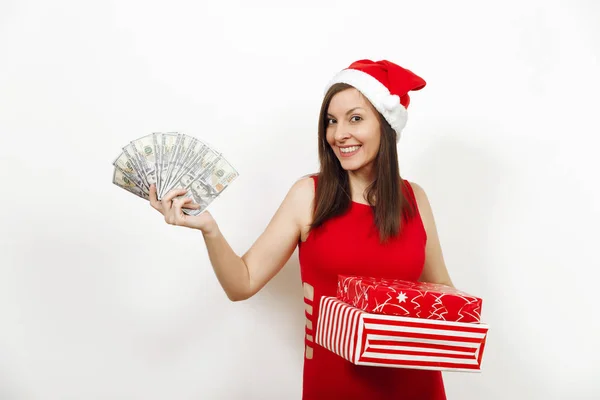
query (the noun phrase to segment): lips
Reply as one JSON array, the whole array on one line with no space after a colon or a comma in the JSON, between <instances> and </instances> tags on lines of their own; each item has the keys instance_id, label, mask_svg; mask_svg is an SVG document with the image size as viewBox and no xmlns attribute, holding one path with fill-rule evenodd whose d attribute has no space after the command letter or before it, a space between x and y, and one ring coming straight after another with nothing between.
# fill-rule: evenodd
<instances>
[{"instance_id":1,"label":"lips","mask_svg":"<svg viewBox=\"0 0 600 400\"><path fill-rule=\"evenodd\" d=\"M341 157L349 157L355 154L360 150L361 146L359 145L354 145L356 146L351 146L339 147L339 149Z\"/></svg>"}]
</instances>

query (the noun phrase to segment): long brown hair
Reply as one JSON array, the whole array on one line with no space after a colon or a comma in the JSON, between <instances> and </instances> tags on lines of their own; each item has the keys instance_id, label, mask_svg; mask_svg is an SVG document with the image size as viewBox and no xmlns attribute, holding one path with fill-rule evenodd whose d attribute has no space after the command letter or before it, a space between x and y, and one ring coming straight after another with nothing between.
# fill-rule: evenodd
<instances>
[{"instance_id":1,"label":"long brown hair","mask_svg":"<svg viewBox=\"0 0 600 400\"><path fill-rule=\"evenodd\" d=\"M375 162L376 178L367 189L366 197L373 211L375 224L379 232L380 240L384 242L391 237L399 234L402 226L401 219L414 216L415 209L412 203L406 197L403 189L404 181L400 176L396 143L396 133L382 115L373 108L379 119L381 130L380 146ZM332 86L324 97L320 112L318 126L318 149L320 164L320 169L315 196L315 205L311 229L317 228L330 218L343 214L348 208L352 201L351 197L348 172L344 170L326 139L327 119L327 112L332 98L336 94L353 86L341 83Z\"/></svg>"}]
</instances>

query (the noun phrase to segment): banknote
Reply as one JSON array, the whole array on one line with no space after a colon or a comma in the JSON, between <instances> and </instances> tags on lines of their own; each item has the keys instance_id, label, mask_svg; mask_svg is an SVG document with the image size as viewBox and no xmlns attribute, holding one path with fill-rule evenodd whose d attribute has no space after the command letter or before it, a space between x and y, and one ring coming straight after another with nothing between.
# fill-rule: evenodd
<instances>
[{"instance_id":1,"label":"banknote","mask_svg":"<svg viewBox=\"0 0 600 400\"><path fill-rule=\"evenodd\" d=\"M180 181L177 188L189 189L185 197L192 197L194 203L200 204L200 208L196 210L183 210L188 214L193 215L197 215L205 210L222 192L226 187L238 177L238 173L225 158L219 157L211 166L210 168L204 169L198 174L184 176Z\"/></svg>"},{"instance_id":2,"label":"banknote","mask_svg":"<svg viewBox=\"0 0 600 400\"><path fill-rule=\"evenodd\" d=\"M179 133L167 132L169 133L163 133L160 148L161 146L161 157L159 167L159 171L161 183L161 186L157 188L158 190L158 199L160 199L165 195L164 190L165 184L168 180L169 164L172 156L175 151L175 147L180 137Z\"/></svg>"},{"instance_id":3,"label":"banknote","mask_svg":"<svg viewBox=\"0 0 600 400\"><path fill-rule=\"evenodd\" d=\"M187 189L186 197L192 198L193 202L199 205L199 209L183 209L187 214L197 215L204 211L239 175L237 171L224 156L205 141L179 132L154 132L133 140L121 148L121 153L113 160L113 183L118 186L148 201L150 184L155 184L157 189L157 199L162 199L171 189Z\"/></svg>"},{"instance_id":4,"label":"banknote","mask_svg":"<svg viewBox=\"0 0 600 400\"><path fill-rule=\"evenodd\" d=\"M129 159L129 158L125 152L123 152L119 154L119 156L113 161L113 165L117 166L123 171L129 174L133 175L138 173L133 164L133 161Z\"/></svg>"},{"instance_id":5,"label":"banknote","mask_svg":"<svg viewBox=\"0 0 600 400\"><path fill-rule=\"evenodd\" d=\"M210 168L203 171L201 178L201 180L207 183L213 189L215 194L219 194L232 182L239 176L238 172L234 168L225 158L219 157L215 164Z\"/></svg>"},{"instance_id":6,"label":"banknote","mask_svg":"<svg viewBox=\"0 0 600 400\"><path fill-rule=\"evenodd\" d=\"M167 153L168 157L165 161L166 161L165 169L166 173L165 175L166 179L162 184L161 191L161 195L164 195L166 186L167 186L169 181L171 177L172 172L177 160L180 156L181 147L184 138L182 134L177 134L175 142L171 150Z\"/></svg>"},{"instance_id":7,"label":"banknote","mask_svg":"<svg viewBox=\"0 0 600 400\"><path fill-rule=\"evenodd\" d=\"M170 190L183 188L179 185L182 177L193 180L194 178L199 176L212 167L220 155L215 151L203 143L197 143L193 152L189 154L189 158L174 175L172 181L165 188L165 194Z\"/></svg>"},{"instance_id":8,"label":"banknote","mask_svg":"<svg viewBox=\"0 0 600 400\"><path fill-rule=\"evenodd\" d=\"M156 181L157 179L156 186L157 188L161 186L161 182L160 178L161 178L159 166L161 162L162 140L162 132L154 132L152 135L153 140L153 144L155 151L156 156L155 157L155 161Z\"/></svg>"},{"instance_id":9,"label":"banknote","mask_svg":"<svg viewBox=\"0 0 600 400\"><path fill-rule=\"evenodd\" d=\"M122 169L120 165L116 164L118 165L115 165L115 170L119 170L121 175L136 186L142 190L145 194L149 195L149 189L146 188L140 176L134 173L133 174L128 172L127 171Z\"/></svg>"},{"instance_id":10,"label":"banknote","mask_svg":"<svg viewBox=\"0 0 600 400\"><path fill-rule=\"evenodd\" d=\"M149 189L149 185L147 181L141 165L141 161L139 158L135 149L131 143L130 143L122 148L122 152L129 162L133 169L135 169L136 173L142 181L145 189Z\"/></svg>"},{"instance_id":11,"label":"banknote","mask_svg":"<svg viewBox=\"0 0 600 400\"><path fill-rule=\"evenodd\" d=\"M167 175L169 179L162 186L163 193L168 192L173 182L177 178L178 174L182 167L190 161L190 153L192 153L194 148L199 141L189 136L184 136L177 142L173 158L173 162L169 165L170 169Z\"/></svg>"},{"instance_id":12,"label":"banknote","mask_svg":"<svg viewBox=\"0 0 600 400\"><path fill-rule=\"evenodd\" d=\"M144 181L148 184L148 188L152 184L156 184L156 154L152 134L133 140L131 144L135 151L142 171L141 171L144 176Z\"/></svg>"},{"instance_id":13,"label":"banknote","mask_svg":"<svg viewBox=\"0 0 600 400\"><path fill-rule=\"evenodd\" d=\"M144 192L144 190L138 186L132 181L127 177L124 174L119 168L115 168L113 174L113 183L121 188L126 190L145 200L149 200L148 194Z\"/></svg>"}]
</instances>

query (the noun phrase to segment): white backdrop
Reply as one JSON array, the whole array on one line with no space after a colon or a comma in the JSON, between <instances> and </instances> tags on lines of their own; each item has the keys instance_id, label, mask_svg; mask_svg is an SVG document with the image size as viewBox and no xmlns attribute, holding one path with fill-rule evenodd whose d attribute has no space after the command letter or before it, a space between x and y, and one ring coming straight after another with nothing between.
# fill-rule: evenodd
<instances>
[{"instance_id":1,"label":"white backdrop","mask_svg":"<svg viewBox=\"0 0 600 400\"><path fill-rule=\"evenodd\" d=\"M324 85L333 74L358 58L389 59L412 70L427 80L428 87L411 95L410 118L399 147L402 174L425 188L434 210L448 267L456 286L484 298L483 318L491 327L481 374L444 373L449 399L599 399L600 327L597 308L598 228L600 223L597 146L600 79L600 8L596 2L454 2L302 1L288 5L277 1L55 1L1 0L0 5L0 147L2 182L0 276L0 400L192 399L300 399L304 322L297 253L265 289L247 302L229 303L215 278L199 231L169 226L158 213L140 199L111 184L112 161L125 143L155 131L179 131L208 141L225 154L241 175L210 208L233 248L242 255L260 234L295 179L317 170L316 123Z\"/></svg>"}]
</instances>

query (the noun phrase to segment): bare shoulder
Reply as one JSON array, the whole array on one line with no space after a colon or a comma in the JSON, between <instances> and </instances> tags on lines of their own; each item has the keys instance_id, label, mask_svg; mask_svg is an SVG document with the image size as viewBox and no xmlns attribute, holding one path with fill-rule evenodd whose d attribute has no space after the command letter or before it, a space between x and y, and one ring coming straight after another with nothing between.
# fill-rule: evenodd
<instances>
[{"instance_id":1,"label":"bare shoulder","mask_svg":"<svg viewBox=\"0 0 600 400\"><path fill-rule=\"evenodd\" d=\"M417 183L412 181L407 181L410 185L413 191L419 207L421 206L421 204L425 205L429 205L429 200L427 195L423 187Z\"/></svg>"},{"instance_id":2,"label":"bare shoulder","mask_svg":"<svg viewBox=\"0 0 600 400\"><path fill-rule=\"evenodd\" d=\"M308 175L297 179L290 187L280 207L284 214L292 218L297 226L301 229L307 224L307 218L312 218L312 206L314 199L314 182L310 175Z\"/></svg>"},{"instance_id":3,"label":"bare shoulder","mask_svg":"<svg viewBox=\"0 0 600 400\"><path fill-rule=\"evenodd\" d=\"M431 227L433 222L433 218L431 205L427 194L423 187L417 183L412 181L407 181L411 187L414 193L417 204L418 209L426 229Z\"/></svg>"},{"instance_id":4,"label":"bare shoulder","mask_svg":"<svg viewBox=\"0 0 600 400\"><path fill-rule=\"evenodd\" d=\"M304 205L308 206L313 201L315 192L314 187L314 181L311 174L300 178L294 182L289 191L288 196L298 205Z\"/></svg>"},{"instance_id":5,"label":"bare shoulder","mask_svg":"<svg viewBox=\"0 0 600 400\"><path fill-rule=\"evenodd\" d=\"M300 240L305 241L309 233L313 218L313 212L315 197L315 183L312 175L308 175L300 178L295 182L290 191L292 197L293 196L297 214L298 222L300 229Z\"/></svg>"}]
</instances>

